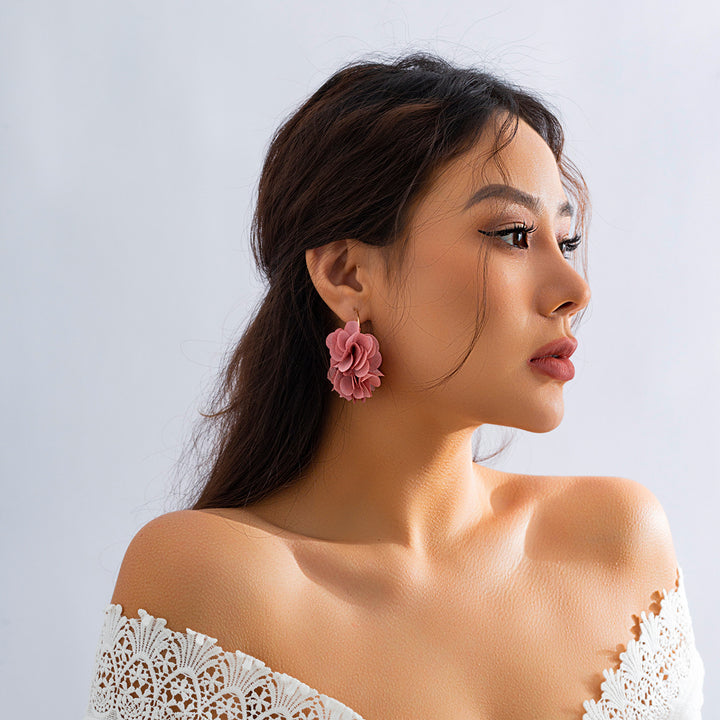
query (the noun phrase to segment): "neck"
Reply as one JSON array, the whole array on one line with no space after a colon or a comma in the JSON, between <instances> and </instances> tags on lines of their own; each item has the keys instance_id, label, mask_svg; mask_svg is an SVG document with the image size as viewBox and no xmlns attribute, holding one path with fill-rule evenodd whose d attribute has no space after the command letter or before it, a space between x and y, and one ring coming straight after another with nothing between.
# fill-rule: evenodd
<instances>
[{"instance_id":1,"label":"neck","mask_svg":"<svg viewBox=\"0 0 720 720\"><path fill-rule=\"evenodd\" d=\"M398 404L397 396L377 394L364 403L351 403L334 396L320 445L312 461L295 484L271 497L264 505L272 509L273 518L283 527L292 532L328 541L367 544L382 542L395 544L417 555L428 555L461 539L480 523L493 517L490 493L495 472L472 462L472 436L474 427L441 427L436 408Z\"/></svg>"}]
</instances>

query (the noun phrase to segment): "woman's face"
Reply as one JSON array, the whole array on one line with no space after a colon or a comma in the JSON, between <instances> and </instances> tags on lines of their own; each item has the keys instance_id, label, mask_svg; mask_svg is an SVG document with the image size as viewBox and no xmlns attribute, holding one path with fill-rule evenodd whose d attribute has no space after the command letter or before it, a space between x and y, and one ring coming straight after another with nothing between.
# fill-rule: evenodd
<instances>
[{"instance_id":1,"label":"woman's face","mask_svg":"<svg viewBox=\"0 0 720 720\"><path fill-rule=\"evenodd\" d=\"M375 289L369 315L383 355L383 383L393 393L417 392L418 410L426 409L428 421L456 429L486 423L515 427L535 432L548 432L562 421L564 382L543 373L527 363L543 345L562 337L571 337L570 319L590 301L590 290L584 278L574 269L571 251L559 244L570 237L572 217L555 158L544 140L522 120L512 141L498 154L507 175L505 180L493 160L485 164L493 142L489 133L468 153L449 163L417 207L410 227L409 240L399 291L384 285ZM487 253L486 300L486 324L465 364L447 383L429 392L419 386L437 379L458 365L470 344L482 303L482 254ZM510 185L514 190L499 188L487 198L477 194L490 185ZM509 229L517 226L536 228L532 233ZM508 230L493 237L481 234Z\"/></svg>"}]
</instances>

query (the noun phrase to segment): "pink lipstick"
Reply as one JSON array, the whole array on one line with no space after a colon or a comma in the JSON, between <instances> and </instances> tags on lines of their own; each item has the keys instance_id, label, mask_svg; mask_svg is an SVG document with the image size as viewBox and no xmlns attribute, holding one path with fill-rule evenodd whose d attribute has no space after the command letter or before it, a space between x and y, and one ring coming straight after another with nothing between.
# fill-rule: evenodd
<instances>
[{"instance_id":1,"label":"pink lipstick","mask_svg":"<svg viewBox=\"0 0 720 720\"><path fill-rule=\"evenodd\" d=\"M540 348L528 362L530 366L558 380L565 381L571 380L576 372L574 366L569 359L576 349L578 344L576 338L562 337Z\"/></svg>"}]
</instances>

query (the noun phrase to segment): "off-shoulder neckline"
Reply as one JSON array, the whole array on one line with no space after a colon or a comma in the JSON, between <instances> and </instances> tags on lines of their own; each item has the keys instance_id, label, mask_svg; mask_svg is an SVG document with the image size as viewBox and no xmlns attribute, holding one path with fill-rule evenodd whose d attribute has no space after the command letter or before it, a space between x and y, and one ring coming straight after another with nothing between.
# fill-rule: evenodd
<instances>
[{"instance_id":1,"label":"off-shoulder neckline","mask_svg":"<svg viewBox=\"0 0 720 720\"><path fill-rule=\"evenodd\" d=\"M129 618L122 614L122 604L109 603L106 607L105 614L112 612L127 622L135 621L147 625L158 625L166 632L176 636L188 635L198 644L213 647L224 656L235 656L246 667L260 670L276 678L280 678L294 689L319 697L326 708L351 714L353 720L365 720L359 713L338 699L325 694L294 676L272 669L262 660L241 650L227 650L218 644L216 638L187 627L185 633L168 628L166 619L152 615L142 608L138 610L139 618ZM657 614L642 611L640 617L640 630L637 638L629 639L624 652L620 653L620 664L617 669L609 667L603 671L604 681L601 686L601 696L597 700L590 698L582 703L587 712L591 703L600 703L610 688L609 680L622 669L631 648L642 640L650 618L659 618L665 614L668 598L684 594L684 578L682 568L678 566L675 586L670 589L661 588L658 592L661 596Z\"/></svg>"}]
</instances>

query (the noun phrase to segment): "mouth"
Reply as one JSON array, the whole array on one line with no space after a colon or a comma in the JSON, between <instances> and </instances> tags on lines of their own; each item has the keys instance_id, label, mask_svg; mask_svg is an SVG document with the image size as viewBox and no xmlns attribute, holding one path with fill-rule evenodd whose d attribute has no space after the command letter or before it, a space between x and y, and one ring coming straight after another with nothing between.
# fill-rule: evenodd
<instances>
[{"instance_id":1,"label":"mouth","mask_svg":"<svg viewBox=\"0 0 720 720\"><path fill-rule=\"evenodd\" d=\"M545 375L561 381L567 381L573 379L575 372L574 366L569 358L546 356L545 357L534 359L528 362L531 367Z\"/></svg>"},{"instance_id":2,"label":"mouth","mask_svg":"<svg viewBox=\"0 0 720 720\"><path fill-rule=\"evenodd\" d=\"M543 359L550 358L565 360L569 359L576 349L579 342L574 338L564 336L555 340L540 348L530 360L530 362Z\"/></svg>"}]
</instances>

